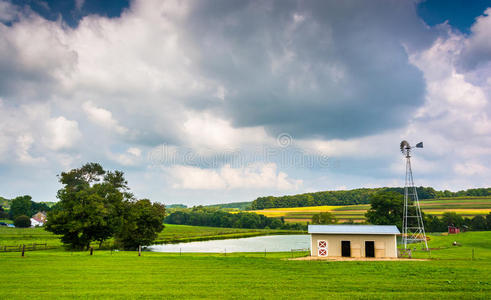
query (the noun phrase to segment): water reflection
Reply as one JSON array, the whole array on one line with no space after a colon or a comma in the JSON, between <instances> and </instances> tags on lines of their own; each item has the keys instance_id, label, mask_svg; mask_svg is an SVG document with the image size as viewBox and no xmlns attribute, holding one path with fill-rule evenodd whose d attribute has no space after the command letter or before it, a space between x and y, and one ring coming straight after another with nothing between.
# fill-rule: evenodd
<instances>
[{"instance_id":1,"label":"water reflection","mask_svg":"<svg viewBox=\"0 0 491 300\"><path fill-rule=\"evenodd\" d=\"M237 239L217 240L203 241L173 244L156 245L150 246L146 249L156 252L198 252L219 253L228 252L226 253L239 252L278 252L289 251L292 249L305 249L310 247L310 235L274 235L272 236L263 236Z\"/></svg>"}]
</instances>

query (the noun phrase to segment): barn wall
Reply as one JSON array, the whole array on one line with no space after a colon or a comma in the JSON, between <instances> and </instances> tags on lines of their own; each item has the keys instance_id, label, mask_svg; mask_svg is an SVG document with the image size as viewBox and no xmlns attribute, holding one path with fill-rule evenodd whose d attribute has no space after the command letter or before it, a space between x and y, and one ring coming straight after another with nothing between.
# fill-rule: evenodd
<instances>
[{"instance_id":1,"label":"barn wall","mask_svg":"<svg viewBox=\"0 0 491 300\"><path fill-rule=\"evenodd\" d=\"M312 256L318 256L318 240L326 240L328 243L328 256L339 257L341 256L341 241L351 241L351 257L365 257L365 241L375 241L375 257L397 257L396 239L396 235L361 235L351 234L347 235L335 234L311 234L312 246L311 244Z\"/></svg>"}]
</instances>

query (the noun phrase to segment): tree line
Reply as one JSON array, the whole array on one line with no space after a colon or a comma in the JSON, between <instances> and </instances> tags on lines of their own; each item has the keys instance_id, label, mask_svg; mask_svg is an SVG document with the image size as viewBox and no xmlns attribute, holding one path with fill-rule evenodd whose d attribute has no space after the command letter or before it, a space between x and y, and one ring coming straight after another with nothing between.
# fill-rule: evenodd
<instances>
[{"instance_id":1,"label":"tree line","mask_svg":"<svg viewBox=\"0 0 491 300\"><path fill-rule=\"evenodd\" d=\"M377 225L396 225L402 231L404 199L402 194L392 191L383 191L372 195L370 201L371 206L365 215L367 222ZM491 230L491 213L485 216L478 215L471 218L465 218L454 212L447 212L443 213L441 218L431 215L427 215L421 211L426 232L446 232L449 226L454 226L462 229L478 231L481 230ZM416 220L408 220L410 222L416 222ZM412 226L409 222L408 226Z\"/></svg>"},{"instance_id":2,"label":"tree line","mask_svg":"<svg viewBox=\"0 0 491 300\"><path fill-rule=\"evenodd\" d=\"M9 210L7 211L2 207L0 207L0 219L9 219L14 220L19 216L24 215L30 218L31 217L38 212L48 212L51 208L45 203L41 203L32 201L32 197L28 195L19 196L11 200L3 199L9 202L10 206Z\"/></svg>"},{"instance_id":3,"label":"tree line","mask_svg":"<svg viewBox=\"0 0 491 300\"><path fill-rule=\"evenodd\" d=\"M31 223L30 218L38 212L43 212L45 213L51 209L46 203L40 203L32 201L32 197L28 195L19 196L11 200L6 199L2 197L2 203L9 203L9 210L7 211L0 205L0 219L8 219L13 220L16 227L25 228L30 227Z\"/></svg>"},{"instance_id":4,"label":"tree line","mask_svg":"<svg viewBox=\"0 0 491 300\"><path fill-rule=\"evenodd\" d=\"M425 216L424 221L426 231L431 232L445 232L448 230L448 226L454 226L460 228L461 230L478 231L491 231L491 213L484 216L480 215L477 215L472 218L463 217L454 212L445 212L440 219L436 216L428 215Z\"/></svg>"},{"instance_id":5,"label":"tree line","mask_svg":"<svg viewBox=\"0 0 491 300\"><path fill-rule=\"evenodd\" d=\"M251 205L251 209L256 210L271 208L298 207L332 205L345 205L370 204L370 197L380 192L392 192L404 195L404 188L400 187L385 187L383 188L363 188L350 190L330 191L326 191L293 195L289 195L277 197L272 196L260 197L254 200ZM416 189L420 200L447 197L480 196L491 196L491 188L481 188L464 190L456 192L452 192L447 190L443 191L438 191L430 187L417 187Z\"/></svg>"},{"instance_id":6,"label":"tree line","mask_svg":"<svg viewBox=\"0 0 491 300\"><path fill-rule=\"evenodd\" d=\"M234 213L229 213L219 209L200 206L197 206L190 209L181 210L173 212L165 218L165 223L170 224L217 227L240 228L263 229L281 229L302 230L306 230L306 226L299 223L286 223L283 218L270 218L260 214L244 212Z\"/></svg>"}]
</instances>

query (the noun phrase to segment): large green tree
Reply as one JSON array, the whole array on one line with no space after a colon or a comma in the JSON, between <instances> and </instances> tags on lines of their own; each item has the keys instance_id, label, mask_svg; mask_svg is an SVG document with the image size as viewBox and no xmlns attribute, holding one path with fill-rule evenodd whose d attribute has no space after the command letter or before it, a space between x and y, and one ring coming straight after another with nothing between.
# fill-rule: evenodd
<instances>
[{"instance_id":1,"label":"large green tree","mask_svg":"<svg viewBox=\"0 0 491 300\"><path fill-rule=\"evenodd\" d=\"M366 212L365 216L368 222L372 224L381 225L396 225L400 229L402 228L402 224L404 201L403 197L401 194L394 192L378 192L380 193L373 194L370 199L371 208Z\"/></svg>"},{"instance_id":2,"label":"large green tree","mask_svg":"<svg viewBox=\"0 0 491 300\"><path fill-rule=\"evenodd\" d=\"M163 221L165 217L165 206L158 203L152 203L147 199L143 199L136 201L128 201L124 202L123 221L121 228L116 234L117 242L121 244L126 249L133 249L139 246L139 245L144 246L150 245L156 239L158 235L164 228Z\"/></svg>"},{"instance_id":3,"label":"large green tree","mask_svg":"<svg viewBox=\"0 0 491 300\"><path fill-rule=\"evenodd\" d=\"M62 242L71 248L80 249L89 248L91 242L97 241L101 244L105 240L113 236L122 225L123 201L132 199L132 194L127 192L128 188L122 172L106 172L98 163L88 163L80 168L66 172L62 172L59 176L59 181L63 184L63 188L59 190L57 196L60 201L53 210L48 213L47 230L60 235Z\"/></svg>"},{"instance_id":4,"label":"large green tree","mask_svg":"<svg viewBox=\"0 0 491 300\"><path fill-rule=\"evenodd\" d=\"M31 207L32 197L28 195L23 195L25 196L19 196L12 200L11 206L9 212L10 217L13 221L17 216L23 215L27 215L25 216L31 217L32 215Z\"/></svg>"}]
</instances>

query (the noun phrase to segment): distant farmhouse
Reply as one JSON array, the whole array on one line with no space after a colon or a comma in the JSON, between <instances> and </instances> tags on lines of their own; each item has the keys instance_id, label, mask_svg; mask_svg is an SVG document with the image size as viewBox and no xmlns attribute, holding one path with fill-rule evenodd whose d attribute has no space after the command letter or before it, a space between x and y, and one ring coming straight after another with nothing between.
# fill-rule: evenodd
<instances>
[{"instance_id":1,"label":"distant farmhouse","mask_svg":"<svg viewBox=\"0 0 491 300\"><path fill-rule=\"evenodd\" d=\"M30 218L31 223L31 227L42 226L44 226L47 221L47 218L46 213L42 212L39 212L32 216L31 220Z\"/></svg>"},{"instance_id":2,"label":"distant farmhouse","mask_svg":"<svg viewBox=\"0 0 491 300\"><path fill-rule=\"evenodd\" d=\"M311 256L316 257L353 257L358 258L362 257L385 258L397 258L397 247L396 236L400 233L397 227L393 225L308 225L308 231L311 236Z\"/></svg>"}]
</instances>

